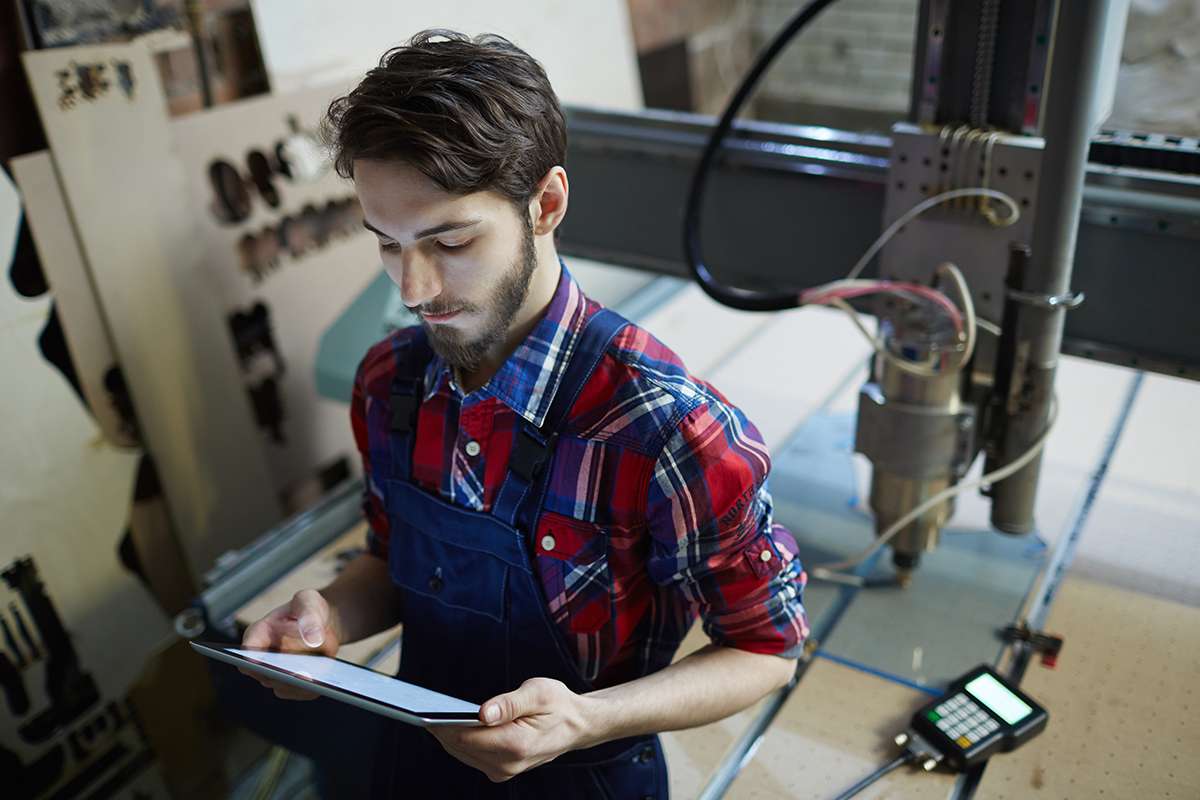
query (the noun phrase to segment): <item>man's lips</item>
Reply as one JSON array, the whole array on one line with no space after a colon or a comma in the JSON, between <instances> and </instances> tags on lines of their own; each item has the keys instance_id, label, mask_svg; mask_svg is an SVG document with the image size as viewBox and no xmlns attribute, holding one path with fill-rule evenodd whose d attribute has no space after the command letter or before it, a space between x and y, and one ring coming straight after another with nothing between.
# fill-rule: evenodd
<instances>
[{"instance_id":1,"label":"man's lips","mask_svg":"<svg viewBox=\"0 0 1200 800\"><path fill-rule=\"evenodd\" d=\"M432 323L439 323L448 321L459 315L460 311L457 310L444 313L440 313L420 312L420 316L425 320Z\"/></svg>"}]
</instances>

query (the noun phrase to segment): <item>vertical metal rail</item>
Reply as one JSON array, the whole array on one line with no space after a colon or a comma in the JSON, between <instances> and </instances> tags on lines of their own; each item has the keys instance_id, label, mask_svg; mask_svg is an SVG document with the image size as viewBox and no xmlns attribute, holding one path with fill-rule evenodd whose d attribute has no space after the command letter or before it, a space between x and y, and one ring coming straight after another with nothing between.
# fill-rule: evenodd
<instances>
[{"instance_id":1,"label":"vertical metal rail","mask_svg":"<svg viewBox=\"0 0 1200 800\"><path fill-rule=\"evenodd\" d=\"M1032 241L1031 263L1025 272L1017 328L1016 408L1009 410L996 452L989 454L988 467L1006 463L1027 450L1045 428L1048 419L1067 308L1072 307L1071 283L1093 115L1104 46L1107 19L1112 12L1104 0L1072 0L1059 3L1051 44L1050 77L1043 113L1043 133L1046 141L1039 182ZM1031 529L1042 453L1021 470L992 487L992 524L1000 530L1021 534Z\"/></svg>"}]
</instances>

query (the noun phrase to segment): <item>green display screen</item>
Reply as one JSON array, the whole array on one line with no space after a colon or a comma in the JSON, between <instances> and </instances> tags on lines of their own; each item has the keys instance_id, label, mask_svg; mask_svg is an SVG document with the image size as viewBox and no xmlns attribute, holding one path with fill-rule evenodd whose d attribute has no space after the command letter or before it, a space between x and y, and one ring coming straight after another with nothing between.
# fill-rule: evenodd
<instances>
[{"instance_id":1,"label":"green display screen","mask_svg":"<svg viewBox=\"0 0 1200 800\"><path fill-rule=\"evenodd\" d=\"M966 684L965 688L967 692L1006 722L1010 724L1014 724L1032 713L1033 709L990 674L984 673Z\"/></svg>"}]
</instances>

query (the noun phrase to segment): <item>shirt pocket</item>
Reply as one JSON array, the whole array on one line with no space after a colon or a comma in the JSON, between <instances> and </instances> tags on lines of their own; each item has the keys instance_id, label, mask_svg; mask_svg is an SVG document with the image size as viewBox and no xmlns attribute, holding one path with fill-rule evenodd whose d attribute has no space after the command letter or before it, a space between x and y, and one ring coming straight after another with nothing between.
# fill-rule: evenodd
<instances>
[{"instance_id":1,"label":"shirt pocket","mask_svg":"<svg viewBox=\"0 0 1200 800\"><path fill-rule=\"evenodd\" d=\"M538 522L534 545L537 568L552 619L563 628L575 634L589 634L600 630L612 617L612 578L608 560L608 533L603 527L552 512L543 512Z\"/></svg>"},{"instance_id":2,"label":"shirt pocket","mask_svg":"<svg viewBox=\"0 0 1200 800\"><path fill-rule=\"evenodd\" d=\"M743 557L753 575L759 579L772 577L782 570L784 563L770 533L763 533L754 537L743 549Z\"/></svg>"}]
</instances>

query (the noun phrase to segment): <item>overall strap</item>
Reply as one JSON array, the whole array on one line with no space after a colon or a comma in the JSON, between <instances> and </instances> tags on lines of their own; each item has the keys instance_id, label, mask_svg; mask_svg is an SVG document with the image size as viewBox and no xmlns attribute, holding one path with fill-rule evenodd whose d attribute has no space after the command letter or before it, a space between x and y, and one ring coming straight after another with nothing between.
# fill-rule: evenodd
<instances>
[{"instance_id":1,"label":"overall strap","mask_svg":"<svg viewBox=\"0 0 1200 800\"><path fill-rule=\"evenodd\" d=\"M424 328L417 328L409 340L393 344L393 357L395 361L395 369L390 388L389 409L390 414L389 433L393 479L407 481L411 479L411 462L419 409L424 395L424 377L426 369L433 356Z\"/></svg>"},{"instance_id":2,"label":"overall strap","mask_svg":"<svg viewBox=\"0 0 1200 800\"><path fill-rule=\"evenodd\" d=\"M575 345L553 401L540 428L521 418L510 457L508 474L492 509L493 515L525 533L532 529L549 475L547 467L552 455L555 440L568 414L602 358L612 340L629 322L609 309L601 309L588 320Z\"/></svg>"}]
</instances>

